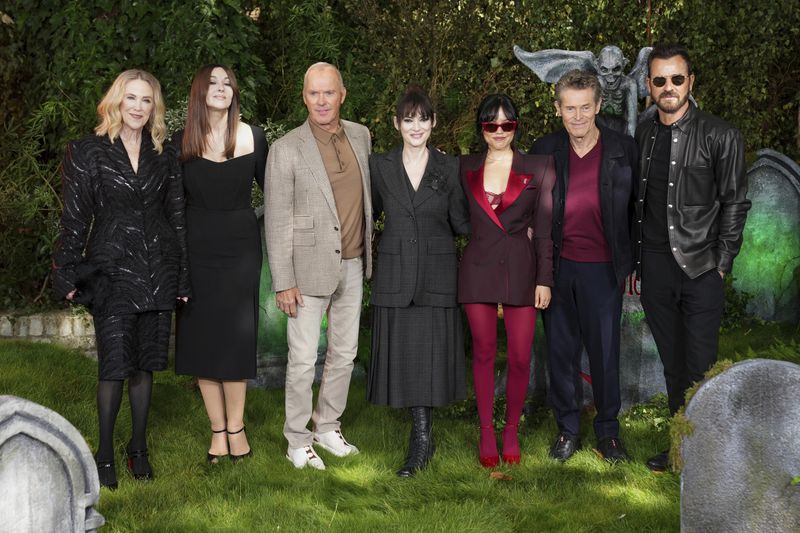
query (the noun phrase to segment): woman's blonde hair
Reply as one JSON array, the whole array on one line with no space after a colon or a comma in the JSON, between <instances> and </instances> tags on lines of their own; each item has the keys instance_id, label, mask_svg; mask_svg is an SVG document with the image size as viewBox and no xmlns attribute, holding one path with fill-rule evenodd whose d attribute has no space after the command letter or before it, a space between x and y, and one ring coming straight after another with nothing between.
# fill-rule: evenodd
<instances>
[{"instance_id":1,"label":"woman's blonde hair","mask_svg":"<svg viewBox=\"0 0 800 533\"><path fill-rule=\"evenodd\" d=\"M123 72L117 77L98 105L97 110L100 121L94 132L99 136L108 135L112 143L118 137L123 125L120 109L128 82L135 80L143 80L152 87L154 108L146 125L149 129L155 149L160 154L163 149L163 143L166 138L167 130L165 122L165 106L159 81L151 74L139 69L131 69Z\"/></svg>"}]
</instances>

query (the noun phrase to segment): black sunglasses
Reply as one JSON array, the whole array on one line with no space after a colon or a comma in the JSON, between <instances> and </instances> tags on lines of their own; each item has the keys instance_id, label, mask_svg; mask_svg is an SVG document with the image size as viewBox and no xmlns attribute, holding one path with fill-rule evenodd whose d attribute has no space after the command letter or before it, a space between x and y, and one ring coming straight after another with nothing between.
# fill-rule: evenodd
<instances>
[{"instance_id":1,"label":"black sunglasses","mask_svg":"<svg viewBox=\"0 0 800 533\"><path fill-rule=\"evenodd\" d=\"M670 77L671 81L674 86L682 86L687 79L687 76L681 75L674 75ZM659 76L651 79L653 85L660 88L666 85L667 79L668 78Z\"/></svg>"},{"instance_id":2,"label":"black sunglasses","mask_svg":"<svg viewBox=\"0 0 800 533\"><path fill-rule=\"evenodd\" d=\"M517 121L507 121L501 124L498 124L494 122L481 122L481 126L483 131L488 133L492 133L496 132L499 128L506 132L510 132L515 130L517 126Z\"/></svg>"}]
</instances>

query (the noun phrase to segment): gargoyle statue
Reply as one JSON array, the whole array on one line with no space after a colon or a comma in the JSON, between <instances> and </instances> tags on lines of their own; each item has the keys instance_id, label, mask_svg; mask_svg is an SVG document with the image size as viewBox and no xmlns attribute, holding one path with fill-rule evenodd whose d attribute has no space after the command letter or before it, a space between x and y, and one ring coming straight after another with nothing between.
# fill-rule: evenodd
<instances>
[{"instance_id":1,"label":"gargoyle statue","mask_svg":"<svg viewBox=\"0 0 800 533\"><path fill-rule=\"evenodd\" d=\"M527 52L515 45L513 49L515 56L544 82L552 84L557 82L563 74L574 69L588 70L597 74L602 91L601 115L610 120L605 121L609 126L633 136L636 128L638 115L638 100L647 96L648 92L645 81L647 74L647 59L653 47L645 47L640 50L635 65L628 74L624 74L624 69L629 63L619 47L611 45L603 47L598 57L589 51L573 51L554 49L541 50L534 52Z\"/></svg>"}]
</instances>

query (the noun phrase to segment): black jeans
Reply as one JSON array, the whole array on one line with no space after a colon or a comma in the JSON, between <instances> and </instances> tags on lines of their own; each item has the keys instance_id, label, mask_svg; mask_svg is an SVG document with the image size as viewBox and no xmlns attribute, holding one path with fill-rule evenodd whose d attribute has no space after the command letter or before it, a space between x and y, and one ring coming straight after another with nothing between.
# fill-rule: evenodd
<instances>
[{"instance_id":1,"label":"black jeans","mask_svg":"<svg viewBox=\"0 0 800 533\"><path fill-rule=\"evenodd\" d=\"M685 402L684 395L691 384L701 380L704 374L717 360L719 330L724 306L724 282L716 269L707 272L692 280L684 273L671 254L642 251L641 302L663 364L670 410L673 415Z\"/></svg>"}]
</instances>

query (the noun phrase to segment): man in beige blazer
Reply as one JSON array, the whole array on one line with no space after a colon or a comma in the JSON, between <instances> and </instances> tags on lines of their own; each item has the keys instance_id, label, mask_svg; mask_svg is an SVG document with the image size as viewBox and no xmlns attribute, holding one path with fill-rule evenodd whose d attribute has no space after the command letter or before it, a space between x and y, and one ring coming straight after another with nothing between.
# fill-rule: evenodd
<instances>
[{"instance_id":1,"label":"man in beige blazer","mask_svg":"<svg viewBox=\"0 0 800 533\"><path fill-rule=\"evenodd\" d=\"M340 429L339 419L345 409L354 359L356 355L364 275L371 276L372 215L368 158L372 145L367 127L340 119L339 110L347 95L340 72L329 63L316 63L309 68L304 77L303 98L309 113L307 121L270 146L265 183L265 217L267 250L277 306L288 315L287 336L289 349L285 389L285 421L284 434L288 441L287 457L297 469L309 465L320 470L326 467L313 448L314 443L338 457L358 453L358 449L345 440ZM312 409L312 389L321 321L328 311L328 349L316 406ZM314 432L308 429L308 420L313 420Z\"/></svg>"}]
</instances>

